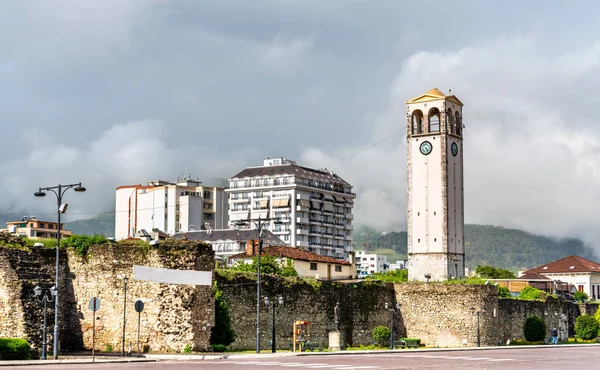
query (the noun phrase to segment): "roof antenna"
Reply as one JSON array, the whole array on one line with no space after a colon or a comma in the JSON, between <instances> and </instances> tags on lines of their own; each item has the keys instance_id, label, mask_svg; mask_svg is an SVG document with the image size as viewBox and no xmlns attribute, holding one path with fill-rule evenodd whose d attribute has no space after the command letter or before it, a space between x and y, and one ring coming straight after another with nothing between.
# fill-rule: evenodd
<instances>
[{"instance_id":1,"label":"roof antenna","mask_svg":"<svg viewBox=\"0 0 600 370\"><path fill-rule=\"evenodd\" d=\"M450 95L452 92L450 88L449 91Z\"/></svg>"}]
</instances>

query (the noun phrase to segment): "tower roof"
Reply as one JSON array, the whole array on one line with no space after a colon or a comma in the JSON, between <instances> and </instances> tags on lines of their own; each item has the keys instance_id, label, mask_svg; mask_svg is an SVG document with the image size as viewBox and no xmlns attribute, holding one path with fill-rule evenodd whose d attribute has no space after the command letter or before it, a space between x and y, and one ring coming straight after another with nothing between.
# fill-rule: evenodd
<instances>
[{"instance_id":1,"label":"tower roof","mask_svg":"<svg viewBox=\"0 0 600 370\"><path fill-rule=\"evenodd\" d=\"M406 102L407 104L412 103L418 103L437 100L443 100L443 99L451 101L456 104L463 106L463 104L455 95L451 95L445 96L442 92L437 89L439 88L433 88L427 92L410 100Z\"/></svg>"}]
</instances>

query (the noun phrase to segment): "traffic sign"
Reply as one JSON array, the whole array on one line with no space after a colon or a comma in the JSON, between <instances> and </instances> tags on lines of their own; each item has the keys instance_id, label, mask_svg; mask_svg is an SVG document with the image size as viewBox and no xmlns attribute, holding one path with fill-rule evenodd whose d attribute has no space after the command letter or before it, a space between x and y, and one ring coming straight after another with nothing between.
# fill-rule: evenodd
<instances>
[{"instance_id":1,"label":"traffic sign","mask_svg":"<svg viewBox=\"0 0 600 370\"><path fill-rule=\"evenodd\" d=\"M135 311L139 313L143 311L144 307L144 302L141 300L137 300L135 303Z\"/></svg>"},{"instance_id":2,"label":"traffic sign","mask_svg":"<svg viewBox=\"0 0 600 370\"><path fill-rule=\"evenodd\" d=\"M92 297L89 303L89 307L91 311L96 311L100 309L100 299L96 297Z\"/></svg>"}]
</instances>

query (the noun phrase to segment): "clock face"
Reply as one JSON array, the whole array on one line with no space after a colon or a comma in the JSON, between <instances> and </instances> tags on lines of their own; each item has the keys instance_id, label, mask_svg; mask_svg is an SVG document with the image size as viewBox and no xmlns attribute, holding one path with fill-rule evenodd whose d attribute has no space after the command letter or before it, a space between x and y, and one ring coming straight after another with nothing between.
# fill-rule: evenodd
<instances>
[{"instance_id":1,"label":"clock face","mask_svg":"<svg viewBox=\"0 0 600 370\"><path fill-rule=\"evenodd\" d=\"M451 151L454 157L455 156L458 154L458 146L456 142L453 142L451 145Z\"/></svg>"},{"instance_id":2,"label":"clock face","mask_svg":"<svg viewBox=\"0 0 600 370\"><path fill-rule=\"evenodd\" d=\"M424 141L420 146L420 150L423 155L427 155L431 153L432 149L432 144L428 141Z\"/></svg>"}]
</instances>

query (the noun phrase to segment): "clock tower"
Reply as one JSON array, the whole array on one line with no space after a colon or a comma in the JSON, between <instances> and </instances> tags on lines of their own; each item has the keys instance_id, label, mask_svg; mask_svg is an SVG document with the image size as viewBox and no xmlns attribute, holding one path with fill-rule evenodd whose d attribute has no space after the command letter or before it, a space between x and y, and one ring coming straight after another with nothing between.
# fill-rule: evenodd
<instances>
[{"instance_id":1,"label":"clock tower","mask_svg":"<svg viewBox=\"0 0 600 370\"><path fill-rule=\"evenodd\" d=\"M436 88L407 102L407 188L408 200L407 207L408 265L409 281L443 281L454 278L464 278L464 200L463 177L463 145L462 102L453 95L445 95Z\"/></svg>"}]
</instances>

